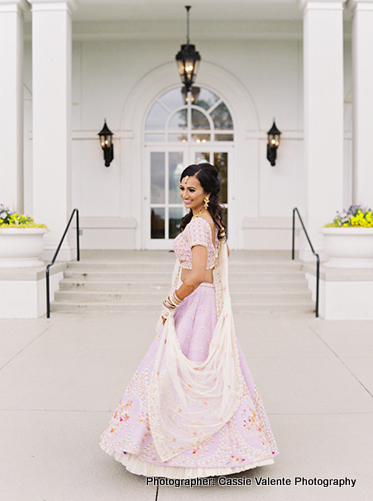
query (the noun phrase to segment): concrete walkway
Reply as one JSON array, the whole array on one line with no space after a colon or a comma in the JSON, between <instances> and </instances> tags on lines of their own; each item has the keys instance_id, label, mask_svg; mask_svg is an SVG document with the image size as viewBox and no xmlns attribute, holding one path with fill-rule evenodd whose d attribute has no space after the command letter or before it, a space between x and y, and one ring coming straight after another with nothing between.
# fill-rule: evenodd
<instances>
[{"instance_id":1,"label":"concrete walkway","mask_svg":"<svg viewBox=\"0 0 373 501\"><path fill-rule=\"evenodd\" d=\"M1 458L0 501L44 501L189 500L192 494L198 500L342 500L367 501L373 497L373 431L373 373L372 369L373 321L328 321L317 319L311 314L236 314L235 319L237 334L265 405L280 451L275 464L228 477L251 479L253 485L237 486L219 486L201 487L146 486L146 478L128 473L123 466L107 455L98 447L99 438L124 390L155 335L154 326L158 315L144 312L140 315L103 313L86 315L53 313L51 319L0 320L0 382ZM295 485L295 477L302 477L308 481L328 479L357 479L354 487ZM256 486L255 477L283 479L292 485Z\"/></svg>"}]
</instances>

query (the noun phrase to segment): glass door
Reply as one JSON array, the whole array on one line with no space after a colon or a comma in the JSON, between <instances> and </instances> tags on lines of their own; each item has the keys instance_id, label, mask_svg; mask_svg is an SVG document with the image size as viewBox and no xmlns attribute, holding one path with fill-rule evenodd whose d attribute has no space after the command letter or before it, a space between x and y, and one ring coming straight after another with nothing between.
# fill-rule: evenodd
<instances>
[{"instance_id":1,"label":"glass door","mask_svg":"<svg viewBox=\"0 0 373 501\"><path fill-rule=\"evenodd\" d=\"M193 163L207 162L214 164L218 169L222 187L221 200L229 212L229 232L231 245L234 249L234 240L236 219L233 213L234 198L230 195L234 190L232 182L232 156L234 149L234 126L232 116L225 102L213 91L202 87L194 88L194 94L186 96L179 86L168 90L157 97L148 112L144 125L144 150L146 154L143 183L144 189L143 222L143 232L142 247L149 249L172 249L172 239L179 233L180 220L185 211L179 195L179 178L184 167Z\"/></svg>"},{"instance_id":2,"label":"glass door","mask_svg":"<svg viewBox=\"0 0 373 501\"><path fill-rule=\"evenodd\" d=\"M147 190L148 194L145 198L144 214L146 223L145 228L146 233L145 240L145 248L152 249L171 249L173 240L179 232L180 221L184 214L184 208L179 195L179 179L182 172L187 164L186 151L173 149L166 151L149 151L149 156L148 160L150 169L150 182Z\"/></svg>"},{"instance_id":3,"label":"glass door","mask_svg":"<svg viewBox=\"0 0 373 501\"><path fill-rule=\"evenodd\" d=\"M172 249L173 240L179 232L180 220L186 212L182 203L179 193L179 180L182 172L186 166L195 163L210 162L218 168L221 186L220 201L226 208L226 218L225 223L229 225L230 235L234 223L229 206L229 174L228 165L231 160L232 152L230 148L219 148L203 145L203 147L186 145L180 149L169 147L169 151L164 147L155 147L149 148L147 161L149 166L148 185L146 189L147 194L144 198L144 233L144 247L148 249Z\"/></svg>"}]
</instances>

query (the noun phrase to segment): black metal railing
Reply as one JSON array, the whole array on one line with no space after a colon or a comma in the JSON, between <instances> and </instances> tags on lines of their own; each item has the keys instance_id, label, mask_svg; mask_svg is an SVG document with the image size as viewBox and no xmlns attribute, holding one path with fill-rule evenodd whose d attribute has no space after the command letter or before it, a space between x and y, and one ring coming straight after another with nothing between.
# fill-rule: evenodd
<instances>
[{"instance_id":1,"label":"black metal railing","mask_svg":"<svg viewBox=\"0 0 373 501\"><path fill-rule=\"evenodd\" d=\"M77 261L80 261L80 256L79 233L79 209L74 209L72 213L56 251L50 264L46 265L46 298L47 310L46 314L47 318L50 318L50 275L49 271L51 266L54 265L56 259L63 242L71 223L75 213L76 213L76 227L77 249Z\"/></svg>"},{"instance_id":2,"label":"black metal railing","mask_svg":"<svg viewBox=\"0 0 373 501\"><path fill-rule=\"evenodd\" d=\"M294 261L295 249L295 213L297 213L303 229L304 231L312 252L316 257L316 305L315 312L317 318L319 315L319 287L320 265L320 260L319 255L315 252L307 232L302 219L299 212L297 208L293 208L292 231L292 258Z\"/></svg>"}]
</instances>

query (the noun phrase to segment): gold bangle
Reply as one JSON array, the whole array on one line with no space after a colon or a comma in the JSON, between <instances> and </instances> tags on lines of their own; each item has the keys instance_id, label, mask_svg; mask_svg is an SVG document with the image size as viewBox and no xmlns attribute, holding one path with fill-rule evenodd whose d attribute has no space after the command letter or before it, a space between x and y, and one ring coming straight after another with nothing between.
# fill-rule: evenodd
<instances>
[{"instance_id":1,"label":"gold bangle","mask_svg":"<svg viewBox=\"0 0 373 501\"><path fill-rule=\"evenodd\" d=\"M175 292L170 296L169 296L165 299L163 303L166 308L170 309L174 309L182 303L182 300L179 298L178 297Z\"/></svg>"},{"instance_id":2,"label":"gold bangle","mask_svg":"<svg viewBox=\"0 0 373 501\"><path fill-rule=\"evenodd\" d=\"M164 301L163 304L166 308L170 309L174 309L175 307L171 302L168 296Z\"/></svg>"},{"instance_id":3,"label":"gold bangle","mask_svg":"<svg viewBox=\"0 0 373 501\"><path fill-rule=\"evenodd\" d=\"M174 304L179 305L181 304L183 300L181 299L177 296L176 292L173 292L171 299Z\"/></svg>"}]
</instances>

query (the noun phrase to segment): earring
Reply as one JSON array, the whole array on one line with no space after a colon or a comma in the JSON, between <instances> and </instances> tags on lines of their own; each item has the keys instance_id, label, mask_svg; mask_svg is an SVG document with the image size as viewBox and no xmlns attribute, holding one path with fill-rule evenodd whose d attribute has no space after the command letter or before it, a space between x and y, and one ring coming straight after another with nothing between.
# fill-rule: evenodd
<instances>
[{"instance_id":1,"label":"earring","mask_svg":"<svg viewBox=\"0 0 373 501\"><path fill-rule=\"evenodd\" d=\"M204 208L207 209L208 209L209 202L209 198L206 196L204 199Z\"/></svg>"}]
</instances>

